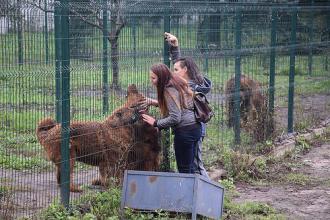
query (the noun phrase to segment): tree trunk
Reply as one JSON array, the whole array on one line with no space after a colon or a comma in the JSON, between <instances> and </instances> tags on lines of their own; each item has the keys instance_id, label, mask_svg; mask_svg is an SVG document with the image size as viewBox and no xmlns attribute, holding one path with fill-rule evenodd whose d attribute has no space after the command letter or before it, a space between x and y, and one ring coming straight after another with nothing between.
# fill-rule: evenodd
<instances>
[{"instance_id":1,"label":"tree trunk","mask_svg":"<svg viewBox=\"0 0 330 220\"><path fill-rule=\"evenodd\" d=\"M218 49L221 45L220 46L221 41L220 34L220 28L221 16L216 15L212 15L211 17L210 15L209 30L210 30L208 36L209 36L208 43L209 44L213 44L213 47L218 47Z\"/></svg>"},{"instance_id":2,"label":"tree trunk","mask_svg":"<svg viewBox=\"0 0 330 220\"><path fill-rule=\"evenodd\" d=\"M119 67L118 63L119 59L118 42L118 38L115 37L114 39L110 40L111 48L111 55L112 73L112 82L111 87L117 90L118 89L120 88L119 83Z\"/></svg>"},{"instance_id":3,"label":"tree trunk","mask_svg":"<svg viewBox=\"0 0 330 220\"><path fill-rule=\"evenodd\" d=\"M109 39L111 46L111 50L110 57L111 55L112 73L112 80L111 87L116 90L120 90L119 79L119 55L118 40L122 29L125 25L124 19L120 13L122 10L120 5L120 1L113 1L113 7L110 13L111 14L110 18L111 24L111 29L109 35Z\"/></svg>"},{"instance_id":4,"label":"tree trunk","mask_svg":"<svg viewBox=\"0 0 330 220\"><path fill-rule=\"evenodd\" d=\"M16 16L17 26L18 50L18 61L19 65L23 65L23 30L23 18L22 11L21 0L18 0L17 3L17 12Z\"/></svg>"}]
</instances>

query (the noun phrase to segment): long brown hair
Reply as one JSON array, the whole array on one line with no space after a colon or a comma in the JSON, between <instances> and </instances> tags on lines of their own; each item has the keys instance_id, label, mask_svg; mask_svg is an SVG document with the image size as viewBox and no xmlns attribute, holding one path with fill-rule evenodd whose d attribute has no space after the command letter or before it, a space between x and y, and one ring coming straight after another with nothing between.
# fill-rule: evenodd
<instances>
[{"instance_id":1,"label":"long brown hair","mask_svg":"<svg viewBox=\"0 0 330 220\"><path fill-rule=\"evenodd\" d=\"M180 67L182 68L186 67L189 79L193 81L194 83L199 84L203 84L204 80L203 81L203 76L199 69L197 65L192 58L188 57L182 57L175 60L175 63L180 62Z\"/></svg>"},{"instance_id":2,"label":"long brown hair","mask_svg":"<svg viewBox=\"0 0 330 220\"><path fill-rule=\"evenodd\" d=\"M186 103L184 95L185 93L190 95L191 97L192 95L192 91L190 90L188 85L186 81L178 76L172 74L170 70L165 64L159 63L155 64L150 68L151 72L155 74L158 78L156 88L157 86L157 90L158 102L162 115L167 115L168 113L168 109L166 103L165 96L167 96L173 98L173 97L168 91L166 88L171 86L175 88L179 93L179 103L176 102L177 106L181 108L186 108Z\"/></svg>"}]
</instances>

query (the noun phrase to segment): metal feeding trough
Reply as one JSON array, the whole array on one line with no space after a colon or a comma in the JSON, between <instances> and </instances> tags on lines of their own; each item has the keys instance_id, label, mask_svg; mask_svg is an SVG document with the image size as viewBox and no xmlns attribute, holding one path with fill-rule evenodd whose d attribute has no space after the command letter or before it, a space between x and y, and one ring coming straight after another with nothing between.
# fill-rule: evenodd
<instances>
[{"instance_id":1,"label":"metal feeding trough","mask_svg":"<svg viewBox=\"0 0 330 220\"><path fill-rule=\"evenodd\" d=\"M223 208L224 188L220 185L203 177L203 176L196 174L170 173L163 172L135 171L129 170L125 172L122 194L121 207L122 211L126 207L141 210L161 210L186 213L191 213L193 220L197 218L197 214L215 219L221 219Z\"/></svg>"}]
</instances>

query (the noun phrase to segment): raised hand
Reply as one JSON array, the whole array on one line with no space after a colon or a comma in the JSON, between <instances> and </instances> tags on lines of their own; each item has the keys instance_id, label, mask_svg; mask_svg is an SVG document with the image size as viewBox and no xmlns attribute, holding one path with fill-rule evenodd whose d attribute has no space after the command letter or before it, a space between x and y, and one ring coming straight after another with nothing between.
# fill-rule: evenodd
<instances>
[{"instance_id":1,"label":"raised hand","mask_svg":"<svg viewBox=\"0 0 330 220\"><path fill-rule=\"evenodd\" d=\"M178 47L179 45L177 37L171 34L172 33L165 32L164 35L165 40L171 45L175 47Z\"/></svg>"}]
</instances>

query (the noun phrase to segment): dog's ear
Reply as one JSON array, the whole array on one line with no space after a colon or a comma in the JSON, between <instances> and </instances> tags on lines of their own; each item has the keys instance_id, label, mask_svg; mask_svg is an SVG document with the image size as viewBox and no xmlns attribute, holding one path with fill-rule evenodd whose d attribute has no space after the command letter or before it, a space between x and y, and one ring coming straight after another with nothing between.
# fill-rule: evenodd
<instances>
[{"instance_id":1,"label":"dog's ear","mask_svg":"<svg viewBox=\"0 0 330 220\"><path fill-rule=\"evenodd\" d=\"M138 92L137 88L135 84L132 84L128 86L127 92L127 96L129 96L131 94L137 94Z\"/></svg>"}]
</instances>

